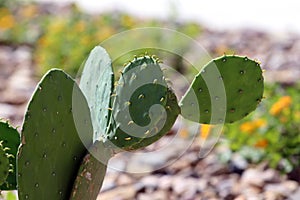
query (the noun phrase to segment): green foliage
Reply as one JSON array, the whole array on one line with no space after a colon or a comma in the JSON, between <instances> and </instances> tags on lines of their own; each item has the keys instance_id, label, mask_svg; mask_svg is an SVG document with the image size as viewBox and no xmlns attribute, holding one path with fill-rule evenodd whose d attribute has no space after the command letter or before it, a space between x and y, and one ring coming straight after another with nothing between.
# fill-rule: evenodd
<instances>
[{"instance_id":1,"label":"green foliage","mask_svg":"<svg viewBox=\"0 0 300 200\"><path fill-rule=\"evenodd\" d=\"M194 79L191 86L181 100L181 108L183 117L192 121L198 122L206 124L231 123L243 118L255 109L262 98L263 90L263 82L262 71L258 62L251 60L246 57L232 56L227 56L225 55L208 63Z\"/></svg>"},{"instance_id":2,"label":"green foliage","mask_svg":"<svg viewBox=\"0 0 300 200\"><path fill-rule=\"evenodd\" d=\"M19 150L18 159L18 185L19 199L49 199L53 200L60 199L69 199L72 187L74 181L82 159L86 153L86 146L91 145L93 131L90 118L90 113L85 99L79 88L71 77L66 74L61 70L53 69L46 74L38 85L34 94L29 104L22 130L22 144ZM84 131L85 134L78 134Z\"/></svg>"},{"instance_id":3,"label":"green foliage","mask_svg":"<svg viewBox=\"0 0 300 200\"><path fill-rule=\"evenodd\" d=\"M11 126L10 126L8 122L5 122L0 120L0 139L3 150L4 149L9 161L10 168L9 169L9 173L7 178L3 184L0 183L0 190L12 190L16 189L17 185L16 176L17 167L16 169L16 160L18 148L20 144L20 136L17 130Z\"/></svg>"},{"instance_id":4,"label":"green foliage","mask_svg":"<svg viewBox=\"0 0 300 200\"><path fill-rule=\"evenodd\" d=\"M288 172L300 166L300 151L299 147L300 143L300 125L300 104L299 85L285 88L278 85L276 86L268 86L264 96L266 97L255 113L240 121L231 125L226 126L224 134L231 149L240 153L242 152L250 162L256 162L269 161L270 166L278 168L285 172ZM254 154L256 154L255 159L252 159Z\"/></svg>"}]
</instances>

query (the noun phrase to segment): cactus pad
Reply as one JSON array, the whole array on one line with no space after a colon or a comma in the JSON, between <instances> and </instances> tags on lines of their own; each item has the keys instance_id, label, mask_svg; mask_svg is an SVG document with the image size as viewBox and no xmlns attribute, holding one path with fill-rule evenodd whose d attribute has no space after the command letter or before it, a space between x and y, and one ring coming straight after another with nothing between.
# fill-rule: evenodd
<instances>
[{"instance_id":1,"label":"cactus pad","mask_svg":"<svg viewBox=\"0 0 300 200\"><path fill-rule=\"evenodd\" d=\"M19 149L17 162L18 168L18 195L20 200L30 200L41 199L62 200L69 199L74 181L82 159L86 153L85 146L89 146L92 142L92 133L93 131L90 119L90 115L87 103L77 84L66 74L62 71L57 69L53 69L46 74L38 85L34 94L29 104L22 130L21 139L22 143ZM77 105L81 110L81 115L77 117L76 121L78 126L85 130L86 135L79 138L74 121L73 109L75 105L74 98L78 104Z\"/></svg>"},{"instance_id":2,"label":"cactus pad","mask_svg":"<svg viewBox=\"0 0 300 200\"><path fill-rule=\"evenodd\" d=\"M176 97L170 89L168 89L166 82L157 60L149 56L145 56L136 58L125 67L119 80L115 92L115 97L112 109L112 114L110 128L111 132L108 132L107 139L116 146L124 150L132 150L146 146L157 140L165 134L172 126L179 112ZM172 109L172 112L167 111Z\"/></svg>"},{"instance_id":3,"label":"cactus pad","mask_svg":"<svg viewBox=\"0 0 300 200\"><path fill-rule=\"evenodd\" d=\"M246 57L232 56L223 56L209 62L195 78L192 83L192 84L180 102L181 109L183 117L192 121L208 124L216 124L226 122L231 123L244 117L254 110L262 99L264 86L263 81L262 71L258 62L251 60ZM199 115L197 110L199 110Z\"/></svg>"},{"instance_id":4,"label":"cactus pad","mask_svg":"<svg viewBox=\"0 0 300 200\"><path fill-rule=\"evenodd\" d=\"M97 45L91 52L85 64L82 75L80 83L80 87L86 98L90 109L92 121L94 132L93 141L98 140L105 134L106 128L108 124L110 113L109 107L110 107L110 98L113 88L114 76L112 71L111 62L110 58L106 51L101 47Z\"/></svg>"},{"instance_id":5,"label":"cactus pad","mask_svg":"<svg viewBox=\"0 0 300 200\"><path fill-rule=\"evenodd\" d=\"M4 184L5 183L9 173L10 168L9 159L7 154L2 144L3 141L1 141L0 144L0 185Z\"/></svg>"},{"instance_id":6,"label":"cactus pad","mask_svg":"<svg viewBox=\"0 0 300 200\"><path fill-rule=\"evenodd\" d=\"M10 126L8 122L4 122L0 121L0 141L2 141L2 145L5 150L5 151L8 156L10 167L11 168L7 178L4 184L1 185L1 182L0 185L0 190L15 190L17 185L16 166L16 160L18 148L20 144L20 136L17 130L11 126Z\"/></svg>"}]
</instances>

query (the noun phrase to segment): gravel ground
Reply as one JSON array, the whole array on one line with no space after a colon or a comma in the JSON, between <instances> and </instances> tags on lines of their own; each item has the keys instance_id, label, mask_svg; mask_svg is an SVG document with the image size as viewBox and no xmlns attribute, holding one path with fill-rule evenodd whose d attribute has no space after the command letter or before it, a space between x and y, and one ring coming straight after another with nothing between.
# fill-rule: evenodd
<instances>
[{"instance_id":1,"label":"gravel ground","mask_svg":"<svg viewBox=\"0 0 300 200\"><path fill-rule=\"evenodd\" d=\"M120 169L132 171L139 168L148 169L154 172L139 174L126 173L109 168L104 184L98 199L105 200L137 199L141 200L180 199L186 200L207 199L234 199L238 200L251 199L267 199L271 200L290 199L300 199L300 192L299 183L288 179L275 170L267 168L265 164L254 166L248 165L243 169L237 170L238 163L227 165L218 162L218 155L223 151L218 147L204 159L198 158L200 147L196 140L191 146L176 162L156 171L159 160L167 162L177 156L179 147L187 145L186 140L178 138L178 143L170 153L156 155L155 159L139 160L127 160L126 156L119 156L115 161ZM294 34L276 35L250 30L239 30L222 32L218 31L205 30L203 34L197 39L208 51L216 55L221 55L229 49L235 49L236 54L246 55L258 59L266 70L265 77L267 82L280 82L289 84L298 80L300 73L300 37ZM12 47L8 46L0 46L0 116L10 120L13 125L18 126L22 124L23 116L28 102L37 82L34 76L34 66L32 60L32 49L25 46ZM164 138L154 145L159 145L169 140L172 135ZM156 147L152 146L139 152L148 151Z\"/></svg>"}]
</instances>

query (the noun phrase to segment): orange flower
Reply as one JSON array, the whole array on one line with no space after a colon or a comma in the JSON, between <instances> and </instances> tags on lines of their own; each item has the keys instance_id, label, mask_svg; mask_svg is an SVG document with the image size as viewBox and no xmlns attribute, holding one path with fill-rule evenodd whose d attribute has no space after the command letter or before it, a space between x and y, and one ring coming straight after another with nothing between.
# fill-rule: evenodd
<instances>
[{"instance_id":1,"label":"orange flower","mask_svg":"<svg viewBox=\"0 0 300 200\"><path fill-rule=\"evenodd\" d=\"M252 122L246 122L240 125L240 129L241 131L246 133L250 133L254 132L254 131L256 128L253 124Z\"/></svg>"},{"instance_id":2,"label":"orange flower","mask_svg":"<svg viewBox=\"0 0 300 200\"><path fill-rule=\"evenodd\" d=\"M284 109L289 107L291 105L292 101L291 97L289 96L284 96L280 98L277 102L273 104L270 110L270 114L274 116L276 116L280 114Z\"/></svg>"},{"instance_id":3,"label":"orange flower","mask_svg":"<svg viewBox=\"0 0 300 200\"><path fill-rule=\"evenodd\" d=\"M262 140L258 140L254 145L255 147L260 148L265 148L268 144L268 140L264 139L260 139Z\"/></svg>"},{"instance_id":4,"label":"orange flower","mask_svg":"<svg viewBox=\"0 0 300 200\"><path fill-rule=\"evenodd\" d=\"M206 124L202 124L200 128L200 134L201 134L200 136L202 140L206 140L209 135L211 130L213 126L211 125Z\"/></svg>"},{"instance_id":5,"label":"orange flower","mask_svg":"<svg viewBox=\"0 0 300 200\"><path fill-rule=\"evenodd\" d=\"M240 125L240 130L243 132L251 134L252 133L259 128L260 128L266 125L266 121L263 119L259 119L255 120L251 122L246 122Z\"/></svg>"},{"instance_id":6,"label":"orange flower","mask_svg":"<svg viewBox=\"0 0 300 200\"><path fill-rule=\"evenodd\" d=\"M256 119L258 120L254 120L253 122L256 128L258 128L262 127L266 125L266 120L262 119Z\"/></svg>"}]
</instances>

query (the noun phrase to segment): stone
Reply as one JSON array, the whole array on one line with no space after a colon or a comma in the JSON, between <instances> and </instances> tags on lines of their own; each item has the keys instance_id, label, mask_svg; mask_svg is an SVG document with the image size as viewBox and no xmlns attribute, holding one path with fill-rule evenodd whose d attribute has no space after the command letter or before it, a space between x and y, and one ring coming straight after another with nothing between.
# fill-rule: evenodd
<instances>
[{"instance_id":1,"label":"stone","mask_svg":"<svg viewBox=\"0 0 300 200\"><path fill-rule=\"evenodd\" d=\"M264 185L264 180L262 178L262 172L258 170L253 168L249 168L243 173L241 179L241 183L245 185L252 185L260 187L263 187Z\"/></svg>"},{"instance_id":2,"label":"stone","mask_svg":"<svg viewBox=\"0 0 300 200\"><path fill-rule=\"evenodd\" d=\"M294 192L296 191L296 190L299 186L297 182L288 180L280 183L268 184L264 187L265 191L271 191L271 192L280 194L282 196L288 196Z\"/></svg>"},{"instance_id":3,"label":"stone","mask_svg":"<svg viewBox=\"0 0 300 200\"><path fill-rule=\"evenodd\" d=\"M124 174L120 174L117 178L117 185L128 185L133 183L134 181L132 177L131 178L128 174L122 173Z\"/></svg>"}]
</instances>

